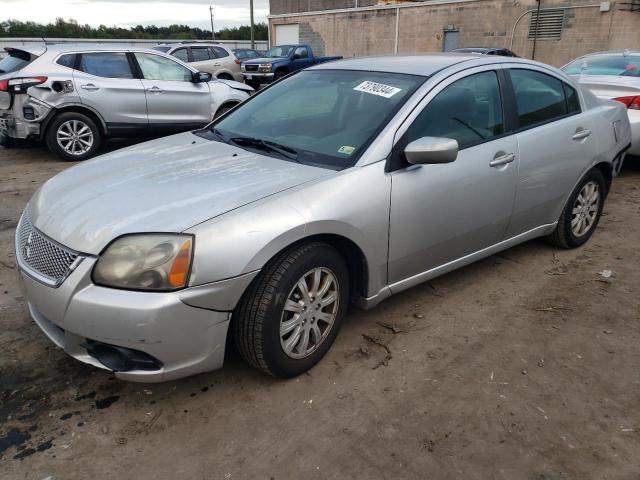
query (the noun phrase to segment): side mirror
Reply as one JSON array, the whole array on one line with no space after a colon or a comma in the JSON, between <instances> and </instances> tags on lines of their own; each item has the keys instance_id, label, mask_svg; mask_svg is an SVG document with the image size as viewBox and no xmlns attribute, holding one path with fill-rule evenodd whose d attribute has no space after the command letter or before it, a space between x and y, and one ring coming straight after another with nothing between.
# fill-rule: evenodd
<instances>
[{"instance_id":1,"label":"side mirror","mask_svg":"<svg viewBox=\"0 0 640 480\"><path fill-rule=\"evenodd\" d=\"M205 72L197 72L193 74L193 83L202 83L211 81L212 77L213 76L209 73Z\"/></svg>"},{"instance_id":2,"label":"side mirror","mask_svg":"<svg viewBox=\"0 0 640 480\"><path fill-rule=\"evenodd\" d=\"M407 145L404 151L407 161L412 164L437 164L450 163L456 160L458 153L458 142L454 139L435 137L423 137L414 141Z\"/></svg>"}]
</instances>

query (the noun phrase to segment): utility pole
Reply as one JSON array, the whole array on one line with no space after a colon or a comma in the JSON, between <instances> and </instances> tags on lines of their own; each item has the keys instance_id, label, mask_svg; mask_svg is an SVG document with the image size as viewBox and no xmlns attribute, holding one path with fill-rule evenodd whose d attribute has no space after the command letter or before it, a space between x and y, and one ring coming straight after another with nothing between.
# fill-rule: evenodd
<instances>
[{"instance_id":1,"label":"utility pole","mask_svg":"<svg viewBox=\"0 0 640 480\"><path fill-rule=\"evenodd\" d=\"M254 21L254 4L253 0L250 0L250 31L251 45L251 49L254 50L255 48L255 42Z\"/></svg>"},{"instance_id":2,"label":"utility pole","mask_svg":"<svg viewBox=\"0 0 640 480\"><path fill-rule=\"evenodd\" d=\"M213 7L211 6L209 7L210 13L211 26L212 36L212 40L215 41L214 21L213 18Z\"/></svg>"}]
</instances>

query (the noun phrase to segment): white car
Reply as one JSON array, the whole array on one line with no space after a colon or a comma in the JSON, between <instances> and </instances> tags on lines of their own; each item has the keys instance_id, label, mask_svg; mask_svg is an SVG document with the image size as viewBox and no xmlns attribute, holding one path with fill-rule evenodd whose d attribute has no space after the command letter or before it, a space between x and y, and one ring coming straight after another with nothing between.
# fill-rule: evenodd
<instances>
[{"instance_id":1,"label":"white car","mask_svg":"<svg viewBox=\"0 0 640 480\"><path fill-rule=\"evenodd\" d=\"M628 153L632 155L640 155L640 50L630 51L631 50L603 52L583 56L573 61L562 68L564 72L574 77L581 85L591 90L597 97L616 100L626 105L632 132L632 145Z\"/></svg>"},{"instance_id":2,"label":"white car","mask_svg":"<svg viewBox=\"0 0 640 480\"><path fill-rule=\"evenodd\" d=\"M252 88L244 84L230 80L212 80L210 74L201 72L159 51L102 45L80 45L66 44L29 47L6 48L8 56L0 61L0 145L10 146L13 139L44 140L51 151L66 160L84 160L95 155L104 139L110 137L139 137L180 132L202 127L218 116L248 98Z\"/></svg>"},{"instance_id":3,"label":"white car","mask_svg":"<svg viewBox=\"0 0 640 480\"><path fill-rule=\"evenodd\" d=\"M160 44L153 49L173 56L195 68L200 71L209 73L214 77L223 80L234 80L240 82L244 81L243 75L241 71L241 62L236 56L232 50L225 46L220 44L197 42L188 43L184 42L173 44Z\"/></svg>"}]
</instances>

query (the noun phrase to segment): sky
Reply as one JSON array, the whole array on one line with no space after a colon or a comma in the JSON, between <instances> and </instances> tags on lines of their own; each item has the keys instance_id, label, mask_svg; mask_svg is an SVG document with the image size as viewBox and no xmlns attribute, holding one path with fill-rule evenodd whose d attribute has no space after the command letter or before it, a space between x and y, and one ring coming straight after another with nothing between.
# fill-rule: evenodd
<instances>
[{"instance_id":1,"label":"sky","mask_svg":"<svg viewBox=\"0 0 640 480\"><path fill-rule=\"evenodd\" d=\"M210 30L209 5L214 7L214 26L216 31L223 28L249 24L249 0L0 0L0 20L14 19L24 21L33 21L39 23L53 23L57 17L75 20L79 23L95 26L102 24L109 26L131 27L139 24L165 26L178 23ZM269 11L268 0L254 0L254 14L256 22L265 21Z\"/></svg>"}]
</instances>

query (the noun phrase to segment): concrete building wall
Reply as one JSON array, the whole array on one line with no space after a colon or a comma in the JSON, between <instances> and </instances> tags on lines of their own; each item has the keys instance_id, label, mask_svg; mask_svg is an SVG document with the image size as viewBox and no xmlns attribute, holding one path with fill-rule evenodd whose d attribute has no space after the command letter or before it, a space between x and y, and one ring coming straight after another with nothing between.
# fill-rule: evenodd
<instances>
[{"instance_id":1,"label":"concrete building wall","mask_svg":"<svg viewBox=\"0 0 640 480\"><path fill-rule=\"evenodd\" d=\"M312 12L289 16L270 17L272 44L278 43L273 26L277 24L299 23L300 27L300 42L308 43L321 55L342 55L346 57L396 53L396 20L398 29L397 53L417 53L443 50L444 30L459 31L459 47L478 46L511 47L520 56L531 58L534 42L528 38L530 14L522 14L537 7L535 0L470 0L452 2L436 1L419 5L413 4L400 8L378 7L366 9L345 9L327 14ZM542 0L542 8L561 7L574 7L565 10L564 25L560 39L537 39L535 59L554 65L559 66L578 56L595 51L626 48L640 48L640 12L625 11L624 0L612 3L609 11L601 13L598 0ZM271 0L272 7L285 8L285 3L296 3L291 8L315 3L321 6L354 3L334 0ZM363 6L364 0L359 0L359 6Z\"/></svg>"}]
</instances>

